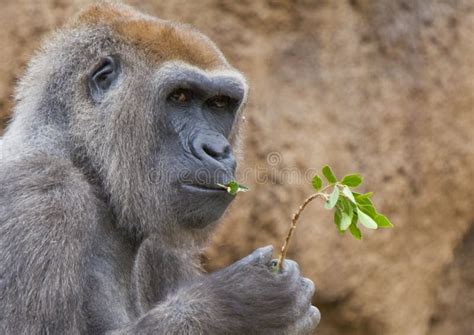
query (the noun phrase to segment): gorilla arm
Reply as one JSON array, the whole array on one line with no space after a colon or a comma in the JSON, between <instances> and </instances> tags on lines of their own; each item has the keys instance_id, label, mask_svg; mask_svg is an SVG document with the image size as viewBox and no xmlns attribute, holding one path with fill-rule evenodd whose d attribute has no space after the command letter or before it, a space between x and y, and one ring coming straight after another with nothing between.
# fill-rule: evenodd
<instances>
[{"instance_id":1,"label":"gorilla arm","mask_svg":"<svg viewBox=\"0 0 474 335\"><path fill-rule=\"evenodd\" d=\"M0 250L2 256L0 262L0 294L2 302L0 306L0 330L8 334L35 334L40 333L61 334L79 334L84 326L80 318L83 299L85 252L98 221L98 208L90 186L68 161L48 157L44 155L32 157L15 162L1 162L0 167Z\"/></svg>"},{"instance_id":2,"label":"gorilla arm","mask_svg":"<svg viewBox=\"0 0 474 335\"><path fill-rule=\"evenodd\" d=\"M274 274L268 269L272 254L272 247L259 248L249 256L220 271L179 286L160 303L135 321L124 327L108 333L109 335L144 334L239 334L247 333L258 334L309 334L318 323L320 318L319 311L310 304L315 287L310 280L301 277L296 262L286 261L284 273Z\"/></svg>"}]
</instances>

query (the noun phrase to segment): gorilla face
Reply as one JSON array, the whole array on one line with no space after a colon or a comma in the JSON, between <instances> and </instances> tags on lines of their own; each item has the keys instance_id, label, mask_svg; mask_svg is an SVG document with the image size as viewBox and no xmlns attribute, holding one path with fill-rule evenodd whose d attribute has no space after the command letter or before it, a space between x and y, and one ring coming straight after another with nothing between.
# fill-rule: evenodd
<instances>
[{"instance_id":1,"label":"gorilla face","mask_svg":"<svg viewBox=\"0 0 474 335\"><path fill-rule=\"evenodd\" d=\"M171 61L165 62L158 67L152 67L137 58L132 59L117 54L104 57L93 66L87 78L87 89L92 108L89 113L94 119L95 128L88 133L95 134L95 138L86 140L88 144L94 143L93 155L99 159L98 168L104 175L105 185L118 216L140 226L158 225L164 228L178 224L185 228L202 228L219 219L234 197L216 184L225 184L234 179L236 164L232 145L239 112L245 98L247 89L243 76L227 67L220 70L206 71L183 62ZM84 122L84 114L79 118Z\"/></svg>"},{"instance_id":2,"label":"gorilla face","mask_svg":"<svg viewBox=\"0 0 474 335\"><path fill-rule=\"evenodd\" d=\"M161 132L165 133L164 142L158 143L156 157L164 173L162 181L172 190L169 194L172 208L177 209L182 222L193 227L201 227L218 219L234 197L216 184L226 184L235 178L236 162L230 140L237 114L245 95L245 87L240 78L225 72L208 73L182 64L171 63L162 67L157 75L158 89L156 114L159 115Z\"/></svg>"}]
</instances>

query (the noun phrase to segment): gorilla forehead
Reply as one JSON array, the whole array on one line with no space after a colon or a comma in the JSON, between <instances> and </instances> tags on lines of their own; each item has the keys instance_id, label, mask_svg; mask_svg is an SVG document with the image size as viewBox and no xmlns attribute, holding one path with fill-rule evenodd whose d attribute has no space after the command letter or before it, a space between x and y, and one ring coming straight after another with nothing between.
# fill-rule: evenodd
<instances>
[{"instance_id":1,"label":"gorilla forehead","mask_svg":"<svg viewBox=\"0 0 474 335\"><path fill-rule=\"evenodd\" d=\"M102 3L90 7L81 13L71 24L72 28L79 27L104 26L109 28L119 36L146 54L147 57L160 64L168 60L180 60L205 70L225 69L230 67L222 53L209 38L187 25L177 23L159 19L145 15L128 6L120 4Z\"/></svg>"},{"instance_id":2,"label":"gorilla forehead","mask_svg":"<svg viewBox=\"0 0 474 335\"><path fill-rule=\"evenodd\" d=\"M160 67L157 74L157 79L160 85L168 87L193 88L200 85L200 88L206 90L209 95L226 95L242 102L246 102L248 87L245 77L240 72L229 69L205 71L198 67L179 61L169 61L163 63Z\"/></svg>"}]
</instances>

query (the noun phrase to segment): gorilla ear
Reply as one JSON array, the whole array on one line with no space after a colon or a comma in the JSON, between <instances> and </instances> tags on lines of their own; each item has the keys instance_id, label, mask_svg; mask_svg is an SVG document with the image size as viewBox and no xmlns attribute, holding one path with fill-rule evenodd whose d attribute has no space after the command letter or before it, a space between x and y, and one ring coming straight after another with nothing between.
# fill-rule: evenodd
<instances>
[{"instance_id":1,"label":"gorilla ear","mask_svg":"<svg viewBox=\"0 0 474 335\"><path fill-rule=\"evenodd\" d=\"M104 58L98 67L94 69L89 77L89 85L90 93L93 99L97 101L106 93L118 77L120 72L120 68L119 63L117 57L113 56L109 56Z\"/></svg>"}]
</instances>

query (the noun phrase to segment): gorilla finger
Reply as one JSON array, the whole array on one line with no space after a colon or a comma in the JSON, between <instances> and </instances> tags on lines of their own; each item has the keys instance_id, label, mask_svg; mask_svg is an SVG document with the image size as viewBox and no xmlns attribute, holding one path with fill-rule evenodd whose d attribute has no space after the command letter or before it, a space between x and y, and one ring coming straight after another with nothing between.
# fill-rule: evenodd
<instances>
[{"instance_id":1,"label":"gorilla finger","mask_svg":"<svg viewBox=\"0 0 474 335\"><path fill-rule=\"evenodd\" d=\"M308 311L308 309L311 305L313 295L315 291L315 287L312 281L306 278L300 278L294 287L295 290L294 295L295 299L294 306L295 315L299 318L304 316Z\"/></svg>"},{"instance_id":2,"label":"gorilla finger","mask_svg":"<svg viewBox=\"0 0 474 335\"><path fill-rule=\"evenodd\" d=\"M242 260L244 263L249 264L255 265L260 264L265 264L265 265L269 264L272 258L273 250L273 246L269 245L269 246L259 248L243 259Z\"/></svg>"},{"instance_id":3,"label":"gorilla finger","mask_svg":"<svg viewBox=\"0 0 474 335\"><path fill-rule=\"evenodd\" d=\"M307 335L312 334L318 325L320 321L321 317L319 310L314 306L310 306L305 316L298 320L295 325L292 326L289 330L289 334Z\"/></svg>"},{"instance_id":4,"label":"gorilla finger","mask_svg":"<svg viewBox=\"0 0 474 335\"><path fill-rule=\"evenodd\" d=\"M298 263L294 262L296 261L289 260L285 260L283 264L283 268L281 274L291 278L294 279L300 276L300 271Z\"/></svg>"},{"instance_id":5,"label":"gorilla finger","mask_svg":"<svg viewBox=\"0 0 474 335\"><path fill-rule=\"evenodd\" d=\"M310 305L314 294L315 292L315 287L314 282L307 278L301 278L300 282L301 288L301 294L300 294L302 301L300 302L304 305Z\"/></svg>"}]
</instances>

